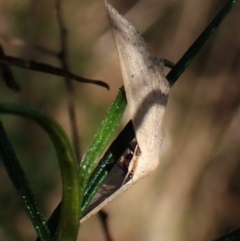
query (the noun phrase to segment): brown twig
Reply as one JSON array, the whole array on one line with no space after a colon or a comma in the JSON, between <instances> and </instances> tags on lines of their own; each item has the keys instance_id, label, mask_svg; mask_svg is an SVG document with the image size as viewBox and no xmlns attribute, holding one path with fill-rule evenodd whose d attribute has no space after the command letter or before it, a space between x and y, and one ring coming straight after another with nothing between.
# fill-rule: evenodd
<instances>
[{"instance_id":1,"label":"brown twig","mask_svg":"<svg viewBox=\"0 0 240 241\"><path fill-rule=\"evenodd\" d=\"M104 233L106 241L113 241L113 240L110 235L109 228L107 222L108 217L107 213L102 210L101 209L98 213L98 216L101 222L103 230L104 230Z\"/></svg>"},{"instance_id":2,"label":"brown twig","mask_svg":"<svg viewBox=\"0 0 240 241\"><path fill-rule=\"evenodd\" d=\"M73 144L77 159L78 163L79 164L80 164L81 156L81 151L77 125L77 120L74 101L74 88L72 80L67 76L65 76L65 84L67 97L67 101L69 117L70 124ZM67 71L71 70L70 69L67 60L67 31L65 27L63 22L63 18L61 10L61 0L56 0L56 6L57 20L60 31L60 41L61 49L58 55L58 58L60 62L63 69Z\"/></svg>"},{"instance_id":3,"label":"brown twig","mask_svg":"<svg viewBox=\"0 0 240 241\"><path fill-rule=\"evenodd\" d=\"M47 73L53 75L67 77L80 82L85 83L98 85L105 88L109 89L109 85L106 83L102 81L96 80L92 80L85 78L81 77L77 75L67 71L61 68L55 67L47 64L34 61L11 56L5 55L4 56L0 55L0 63L3 63L7 65L17 66L18 67L32 70L40 72Z\"/></svg>"},{"instance_id":4,"label":"brown twig","mask_svg":"<svg viewBox=\"0 0 240 241\"><path fill-rule=\"evenodd\" d=\"M8 87L12 90L15 91L19 91L20 89L20 88L14 77L14 75L13 75L10 67L8 67L10 66L4 63L1 63L0 66L0 70L4 81L7 87ZM5 56L4 50L1 44L0 45L0 56Z\"/></svg>"}]
</instances>

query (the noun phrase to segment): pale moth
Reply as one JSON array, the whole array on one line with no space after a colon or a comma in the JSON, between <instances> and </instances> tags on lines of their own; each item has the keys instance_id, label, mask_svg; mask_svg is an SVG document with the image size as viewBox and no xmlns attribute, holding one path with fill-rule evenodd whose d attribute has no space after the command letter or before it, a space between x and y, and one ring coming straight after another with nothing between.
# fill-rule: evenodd
<instances>
[{"instance_id":1,"label":"pale moth","mask_svg":"<svg viewBox=\"0 0 240 241\"><path fill-rule=\"evenodd\" d=\"M122 177L122 171L116 167L108 178L103 186L101 194L96 194L85 215L80 221L83 222L98 211L104 206L139 180L154 170L155 170L159 162L161 147L163 141L164 135L162 128L162 122L168 98L168 94L170 89L168 83L163 74L163 65L162 61L155 57L145 43L143 39L132 24L131 24L110 5L105 1L106 9L118 52L126 95L139 149L137 156L135 154L131 172L133 173L129 179L123 184L124 177Z\"/></svg>"}]
</instances>

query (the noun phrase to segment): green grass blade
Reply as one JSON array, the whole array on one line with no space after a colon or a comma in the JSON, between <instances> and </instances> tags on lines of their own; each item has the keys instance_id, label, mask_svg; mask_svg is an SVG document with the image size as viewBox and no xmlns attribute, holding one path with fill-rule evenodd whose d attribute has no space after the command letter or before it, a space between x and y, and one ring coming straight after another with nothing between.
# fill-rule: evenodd
<instances>
[{"instance_id":1,"label":"green grass blade","mask_svg":"<svg viewBox=\"0 0 240 241\"><path fill-rule=\"evenodd\" d=\"M116 98L112 104L106 116L96 134L92 143L86 153L84 157L80 166L79 175L82 190L81 193L84 193L86 187L92 173L96 167L99 161L100 156L102 155L114 133L119 125L127 104L125 94L123 90L120 90Z\"/></svg>"},{"instance_id":2,"label":"green grass blade","mask_svg":"<svg viewBox=\"0 0 240 241\"><path fill-rule=\"evenodd\" d=\"M61 126L56 123L53 119L39 111L33 108L28 107L24 105L4 104L0 104L0 114L7 114L18 115L36 122L38 124L47 132L51 139L54 145L57 155L61 171L62 181L62 191L63 189L62 200L60 218L58 226L58 230L55 236L54 235L54 240L61 241L70 241L75 240L77 235L79 224L80 211L79 202L79 190L78 173L78 169L76 160L74 152L68 139L66 135Z\"/></svg>"},{"instance_id":3,"label":"green grass blade","mask_svg":"<svg viewBox=\"0 0 240 241\"><path fill-rule=\"evenodd\" d=\"M35 200L35 198L29 183L18 159L11 144L8 139L3 127L1 120L0 123L0 156L13 185L19 194L26 208L28 214L38 235L42 241L51 241L52 239L50 232L42 216L39 208Z\"/></svg>"}]
</instances>

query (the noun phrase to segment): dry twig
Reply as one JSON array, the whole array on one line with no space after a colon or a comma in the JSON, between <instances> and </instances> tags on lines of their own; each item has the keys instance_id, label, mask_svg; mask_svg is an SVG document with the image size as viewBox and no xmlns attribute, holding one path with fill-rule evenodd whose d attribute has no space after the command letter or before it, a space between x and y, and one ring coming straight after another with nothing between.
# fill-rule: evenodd
<instances>
[{"instance_id":1,"label":"dry twig","mask_svg":"<svg viewBox=\"0 0 240 241\"><path fill-rule=\"evenodd\" d=\"M70 124L72 139L73 144L76 156L79 164L81 159L80 145L77 123L77 118L75 109L74 98L74 88L73 83L70 77L66 76L63 78L65 79L65 83L67 98L68 111ZM56 0L56 6L57 20L60 31L60 40L61 48L58 57L59 60L63 69L67 71L71 70L70 69L67 60L67 31L64 25L63 20L63 16L61 10L61 0Z\"/></svg>"},{"instance_id":2,"label":"dry twig","mask_svg":"<svg viewBox=\"0 0 240 241\"><path fill-rule=\"evenodd\" d=\"M106 83L102 81L98 80L92 80L85 78L82 77L67 71L61 68L55 67L47 64L34 61L11 56L5 55L4 56L0 55L0 63L3 63L7 65L17 66L18 67L32 70L40 72L47 73L53 75L67 77L79 82L85 83L98 85L105 88L109 89L109 85Z\"/></svg>"},{"instance_id":3,"label":"dry twig","mask_svg":"<svg viewBox=\"0 0 240 241\"><path fill-rule=\"evenodd\" d=\"M0 65L0 69L2 76L3 79L7 87L8 86L11 90L15 91L19 91L20 89L19 85L18 84L15 79L10 67L7 64L3 63L1 64ZM0 56L5 56L4 50L1 44L0 46Z\"/></svg>"}]
</instances>

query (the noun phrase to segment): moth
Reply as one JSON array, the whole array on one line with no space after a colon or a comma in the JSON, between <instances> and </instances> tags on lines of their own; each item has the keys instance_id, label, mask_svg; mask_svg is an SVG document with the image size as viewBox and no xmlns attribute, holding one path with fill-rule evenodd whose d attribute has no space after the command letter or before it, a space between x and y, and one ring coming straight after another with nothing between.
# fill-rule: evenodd
<instances>
[{"instance_id":1,"label":"moth","mask_svg":"<svg viewBox=\"0 0 240 241\"><path fill-rule=\"evenodd\" d=\"M109 202L126 190L139 180L147 175L157 167L160 160L160 156L161 148L164 137L164 133L162 127L162 123L165 110L167 104L170 87L168 82L165 78L163 72L164 65L162 61L155 57L133 25L122 16L105 0L105 5L110 24L117 49L127 100L136 136L138 150L135 151L133 156L134 162L131 166L127 177L123 175L123 170L116 165L104 184L102 188L104 191L94 197L85 215L80 221L83 222L98 211Z\"/></svg>"}]
</instances>

